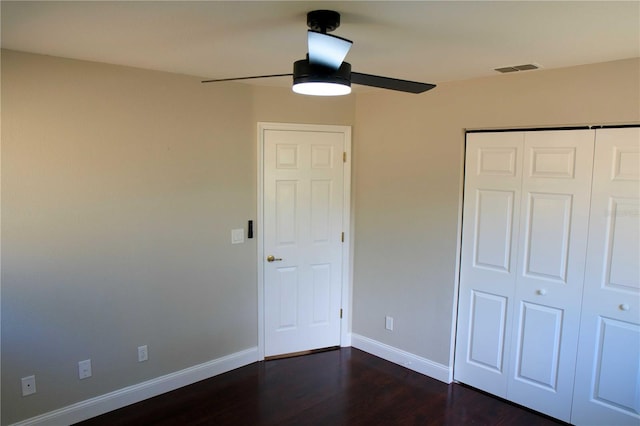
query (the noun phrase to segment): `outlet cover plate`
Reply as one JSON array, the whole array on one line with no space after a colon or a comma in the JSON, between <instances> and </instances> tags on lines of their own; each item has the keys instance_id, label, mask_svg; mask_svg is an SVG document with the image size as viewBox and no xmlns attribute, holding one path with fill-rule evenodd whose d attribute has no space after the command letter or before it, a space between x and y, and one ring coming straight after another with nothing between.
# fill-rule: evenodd
<instances>
[{"instance_id":1,"label":"outlet cover plate","mask_svg":"<svg viewBox=\"0 0 640 426\"><path fill-rule=\"evenodd\" d=\"M91 360L89 359L86 360L78 362L79 379L83 379L88 378L92 376L92 373Z\"/></svg>"},{"instance_id":2,"label":"outlet cover plate","mask_svg":"<svg viewBox=\"0 0 640 426\"><path fill-rule=\"evenodd\" d=\"M36 376L32 375L30 376L24 377L21 379L22 387L22 396L26 396L31 395L36 393L36 388L35 377Z\"/></svg>"},{"instance_id":3,"label":"outlet cover plate","mask_svg":"<svg viewBox=\"0 0 640 426\"><path fill-rule=\"evenodd\" d=\"M138 362L143 362L148 360L148 349L147 345L143 345L138 347Z\"/></svg>"},{"instance_id":4,"label":"outlet cover plate","mask_svg":"<svg viewBox=\"0 0 640 426\"><path fill-rule=\"evenodd\" d=\"M385 318L385 329L391 331L393 331L393 317L387 316Z\"/></svg>"}]
</instances>

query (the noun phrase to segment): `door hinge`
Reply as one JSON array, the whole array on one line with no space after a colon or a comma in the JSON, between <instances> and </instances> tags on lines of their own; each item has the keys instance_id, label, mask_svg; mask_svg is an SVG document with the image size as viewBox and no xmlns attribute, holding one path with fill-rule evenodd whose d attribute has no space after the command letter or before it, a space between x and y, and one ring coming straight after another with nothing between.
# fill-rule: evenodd
<instances>
[{"instance_id":1,"label":"door hinge","mask_svg":"<svg viewBox=\"0 0 640 426\"><path fill-rule=\"evenodd\" d=\"M341 235L341 242L344 242L344 232L342 232Z\"/></svg>"},{"instance_id":2,"label":"door hinge","mask_svg":"<svg viewBox=\"0 0 640 426\"><path fill-rule=\"evenodd\" d=\"M345 152L343 152L343 162L346 163L347 159L347 153Z\"/></svg>"},{"instance_id":3,"label":"door hinge","mask_svg":"<svg viewBox=\"0 0 640 426\"><path fill-rule=\"evenodd\" d=\"M344 318L343 317L343 310L341 307L340 312L340 319Z\"/></svg>"}]
</instances>

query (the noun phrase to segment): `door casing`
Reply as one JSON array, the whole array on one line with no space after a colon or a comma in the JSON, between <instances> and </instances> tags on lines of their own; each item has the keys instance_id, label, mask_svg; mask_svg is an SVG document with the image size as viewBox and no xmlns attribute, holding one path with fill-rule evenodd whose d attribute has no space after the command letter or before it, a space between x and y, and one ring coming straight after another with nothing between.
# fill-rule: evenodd
<instances>
[{"instance_id":1,"label":"door casing","mask_svg":"<svg viewBox=\"0 0 640 426\"><path fill-rule=\"evenodd\" d=\"M306 124L267 122L257 122L257 206L258 212L256 227L257 259L258 321L258 360L264 360L265 353L265 332L264 263L265 254L264 249L264 233L263 229L264 201L264 132L268 130L313 131L335 132L344 134L346 159L344 163L344 196L343 209L344 241L342 253L342 319L340 333L340 346L351 346L351 306L352 284L352 270L353 248L351 230L352 215L351 210L351 126Z\"/></svg>"}]
</instances>

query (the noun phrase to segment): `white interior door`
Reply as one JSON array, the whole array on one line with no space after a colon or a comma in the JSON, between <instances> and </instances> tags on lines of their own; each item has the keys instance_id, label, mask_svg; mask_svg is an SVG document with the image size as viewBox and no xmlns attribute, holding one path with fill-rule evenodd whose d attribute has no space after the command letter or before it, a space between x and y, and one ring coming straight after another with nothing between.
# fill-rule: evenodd
<instances>
[{"instance_id":1,"label":"white interior door","mask_svg":"<svg viewBox=\"0 0 640 426\"><path fill-rule=\"evenodd\" d=\"M570 420L587 240L594 141L594 131L501 132L468 134L467 139L459 302L454 376L457 380L564 420Z\"/></svg>"},{"instance_id":2,"label":"white interior door","mask_svg":"<svg viewBox=\"0 0 640 426\"><path fill-rule=\"evenodd\" d=\"M458 316L458 327L455 358L455 379L499 396L506 397L509 356L512 322L512 305L515 294L517 241L517 231L519 227L524 132L505 132L501 133L476 133L467 135L463 236Z\"/></svg>"},{"instance_id":3,"label":"white interior door","mask_svg":"<svg viewBox=\"0 0 640 426\"><path fill-rule=\"evenodd\" d=\"M636 128L597 130L590 226L579 348L579 356L577 360L573 414L571 419L572 423L580 425L640 425L640 176L640 129Z\"/></svg>"},{"instance_id":4,"label":"white interior door","mask_svg":"<svg viewBox=\"0 0 640 426\"><path fill-rule=\"evenodd\" d=\"M579 328L588 228L595 131L589 130L527 132L525 136L518 257L511 357L511 371L508 384L508 399L565 421L570 420L575 365Z\"/></svg>"},{"instance_id":5,"label":"white interior door","mask_svg":"<svg viewBox=\"0 0 640 426\"><path fill-rule=\"evenodd\" d=\"M348 134L343 130L323 130L316 127L312 129L263 129L263 215L264 349L266 357L340 345L341 332L341 305L343 282L343 266L345 218L345 171L343 155Z\"/></svg>"}]
</instances>

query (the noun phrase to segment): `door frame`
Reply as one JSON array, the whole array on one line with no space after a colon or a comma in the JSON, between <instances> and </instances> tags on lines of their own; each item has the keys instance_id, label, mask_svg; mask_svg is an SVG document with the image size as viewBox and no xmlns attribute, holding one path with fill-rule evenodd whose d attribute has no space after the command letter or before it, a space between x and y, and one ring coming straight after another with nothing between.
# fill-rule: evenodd
<instances>
[{"instance_id":1,"label":"door frame","mask_svg":"<svg viewBox=\"0 0 640 426\"><path fill-rule=\"evenodd\" d=\"M264 178L264 132L268 130L332 132L344 134L344 151L346 155L346 160L343 164L344 169L343 184L343 220L344 242L342 252L341 300L342 318L340 329L340 347L351 346L351 310L353 249L351 227L352 220L351 197L351 126L285 123L273 122L257 122L257 215L256 226L257 264L258 340L258 360L264 360L265 352L265 326L264 269L264 233L263 229L264 217Z\"/></svg>"}]
</instances>

